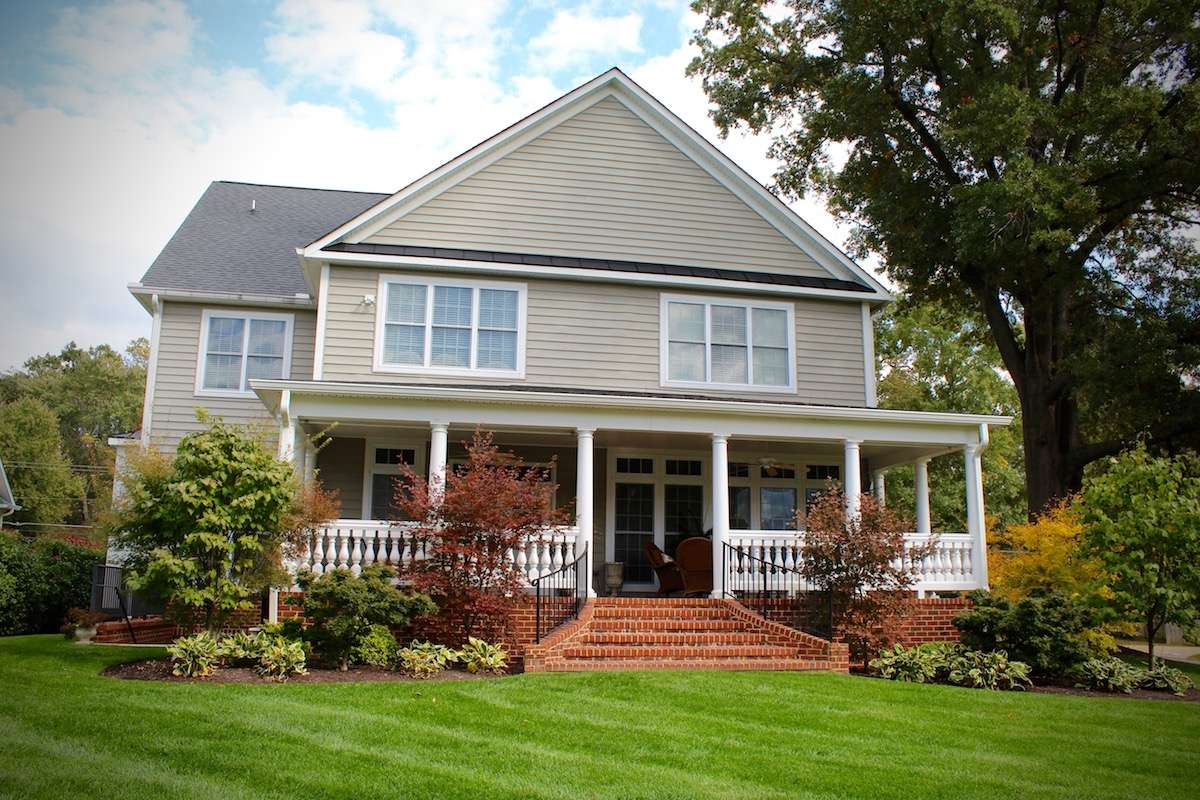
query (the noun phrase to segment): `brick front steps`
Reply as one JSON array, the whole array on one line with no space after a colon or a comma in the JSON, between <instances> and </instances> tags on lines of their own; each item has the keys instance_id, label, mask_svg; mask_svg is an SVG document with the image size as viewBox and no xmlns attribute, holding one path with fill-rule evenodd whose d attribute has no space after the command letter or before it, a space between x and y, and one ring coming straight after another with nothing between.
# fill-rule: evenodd
<instances>
[{"instance_id":1,"label":"brick front steps","mask_svg":"<svg viewBox=\"0 0 1200 800\"><path fill-rule=\"evenodd\" d=\"M848 655L844 644L830 642L766 620L730 599L688 598L596 598L585 605L579 618L557 629L540 643L527 648L523 665L526 672L652 669L762 670L848 670Z\"/></svg>"}]
</instances>

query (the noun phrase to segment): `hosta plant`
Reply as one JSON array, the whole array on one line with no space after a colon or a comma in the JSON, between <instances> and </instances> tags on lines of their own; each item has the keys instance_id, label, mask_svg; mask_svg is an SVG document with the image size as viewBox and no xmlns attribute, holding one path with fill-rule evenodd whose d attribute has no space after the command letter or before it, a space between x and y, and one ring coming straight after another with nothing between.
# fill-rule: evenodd
<instances>
[{"instance_id":1,"label":"hosta plant","mask_svg":"<svg viewBox=\"0 0 1200 800\"><path fill-rule=\"evenodd\" d=\"M944 678L948 668L949 657L953 649L950 645L943 643L928 643L909 648L897 644L892 649L883 651L880 656L870 661L869 667L883 678L904 682L923 683L932 683Z\"/></svg>"},{"instance_id":2,"label":"hosta plant","mask_svg":"<svg viewBox=\"0 0 1200 800\"><path fill-rule=\"evenodd\" d=\"M179 638L166 649L172 660L172 673L177 676L194 677L206 676L212 673L220 661L220 655L217 638L205 631L196 634Z\"/></svg>"},{"instance_id":3,"label":"hosta plant","mask_svg":"<svg viewBox=\"0 0 1200 800\"><path fill-rule=\"evenodd\" d=\"M263 633L255 634L240 631L221 638L217 644L217 651L219 656L227 666L242 666L257 661L268 638Z\"/></svg>"},{"instance_id":4,"label":"hosta plant","mask_svg":"<svg viewBox=\"0 0 1200 800\"><path fill-rule=\"evenodd\" d=\"M1183 695L1193 688L1194 684L1190 677L1180 670L1167 665L1160 659L1155 659L1154 668L1143 672L1140 683L1141 687L1149 690L1168 691L1177 695Z\"/></svg>"},{"instance_id":5,"label":"hosta plant","mask_svg":"<svg viewBox=\"0 0 1200 800\"><path fill-rule=\"evenodd\" d=\"M1078 688L1086 688L1098 691L1130 693L1141 685L1145 670L1139 669L1115 657L1088 659L1075 670Z\"/></svg>"},{"instance_id":6,"label":"hosta plant","mask_svg":"<svg viewBox=\"0 0 1200 800\"><path fill-rule=\"evenodd\" d=\"M500 645L495 645L471 636L459 652L459 659L470 673L482 672L499 674L506 671L508 664L508 655L505 649Z\"/></svg>"},{"instance_id":7,"label":"hosta plant","mask_svg":"<svg viewBox=\"0 0 1200 800\"><path fill-rule=\"evenodd\" d=\"M993 690L1022 690L1031 685L1029 665L1018 661L1012 661L1004 651L984 652L959 648L950 656L946 678L949 682L956 685Z\"/></svg>"},{"instance_id":8,"label":"hosta plant","mask_svg":"<svg viewBox=\"0 0 1200 800\"><path fill-rule=\"evenodd\" d=\"M414 642L407 647L400 649L397 654L398 663L402 672L414 678L425 679L432 677L442 672L452 663L459 659L459 652L448 648L442 645L428 642Z\"/></svg>"},{"instance_id":9,"label":"hosta plant","mask_svg":"<svg viewBox=\"0 0 1200 800\"><path fill-rule=\"evenodd\" d=\"M306 656L303 644L299 641L286 639L279 637L264 637L265 642L258 656L257 673L266 679L283 682L293 675L306 674Z\"/></svg>"}]
</instances>

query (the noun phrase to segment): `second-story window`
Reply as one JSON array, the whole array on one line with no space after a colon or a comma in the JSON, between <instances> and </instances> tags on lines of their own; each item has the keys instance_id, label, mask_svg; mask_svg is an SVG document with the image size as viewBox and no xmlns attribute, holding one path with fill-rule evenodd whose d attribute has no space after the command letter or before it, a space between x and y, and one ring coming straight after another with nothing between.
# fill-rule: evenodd
<instances>
[{"instance_id":1,"label":"second-story window","mask_svg":"<svg viewBox=\"0 0 1200 800\"><path fill-rule=\"evenodd\" d=\"M524 288L519 285L448 281L419 281L404 279L381 279L376 365L378 369L396 371L460 372L467 371L519 374L523 369Z\"/></svg>"},{"instance_id":2,"label":"second-story window","mask_svg":"<svg viewBox=\"0 0 1200 800\"><path fill-rule=\"evenodd\" d=\"M792 309L789 304L664 295L662 302L662 380L665 385L705 384L719 388L751 388L769 391L785 391L794 387L794 346Z\"/></svg>"},{"instance_id":3,"label":"second-story window","mask_svg":"<svg viewBox=\"0 0 1200 800\"><path fill-rule=\"evenodd\" d=\"M292 314L207 310L202 313L201 336L201 350L196 383L196 394L246 394L250 392L249 382L256 378L287 378L291 344Z\"/></svg>"}]
</instances>

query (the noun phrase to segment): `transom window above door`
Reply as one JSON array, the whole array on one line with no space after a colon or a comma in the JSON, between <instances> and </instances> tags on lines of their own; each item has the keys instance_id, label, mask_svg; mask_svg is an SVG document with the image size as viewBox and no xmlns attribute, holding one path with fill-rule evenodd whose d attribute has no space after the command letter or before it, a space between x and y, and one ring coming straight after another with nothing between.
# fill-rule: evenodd
<instances>
[{"instance_id":1,"label":"transom window above door","mask_svg":"<svg viewBox=\"0 0 1200 800\"><path fill-rule=\"evenodd\" d=\"M201 319L200 350L196 378L195 391L197 395L251 395L250 381L257 378L288 378L291 352L293 316L289 314L216 310L204 310Z\"/></svg>"},{"instance_id":2,"label":"transom window above door","mask_svg":"<svg viewBox=\"0 0 1200 800\"><path fill-rule=\"evenodd\" d=\"M691 386L704 385L715 388L743 389L749 387L759 391L792 391L795 385L794 324L792 304L662 295L660 320L661 380L663 385Z\"/></svg>"},{"instance_id":3,"label":"transom window above door","mask_svg":"<svg viewBox=\"0 0 1200 800\"><path fill-rule=\"evenodd\" d=\"M496 375L519 377L523 376L526 305L525 285L469 281L430 281L382 276L380 280L375 345L375 367L376 371Z\"/></svg>"}]
</instances>

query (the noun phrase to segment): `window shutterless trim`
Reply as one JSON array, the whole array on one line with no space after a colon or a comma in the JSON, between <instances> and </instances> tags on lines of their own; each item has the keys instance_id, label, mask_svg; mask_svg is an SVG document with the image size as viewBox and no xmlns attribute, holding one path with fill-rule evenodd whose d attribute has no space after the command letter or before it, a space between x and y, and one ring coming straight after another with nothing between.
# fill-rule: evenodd
<instances>
[{"instance_id":1,"label":"window shutterless trim","mask_svg":"<svg viewBox=\"0 0 1200 800\"><path fill-rule=\"evenodd\" d=\"M461 376L497 377L525 379L525 350L527 331L527 284L452 278L429 278L421 276L403 276L381 273L378 282L373 350L373 371L379 373ZM515 369L486 368L450 366L435 366L431 364L432 332L435 327L461 327L448 325L435 325L432 320L433 294L437 286L453 288L467 288L472 290L472 311L470 347L471 365L478 361L479 319L479 298L481 288L517 292L516 348ZM388 288L392 285L423 286L426 291L426 313L422 326L424 330L424 363L420 365L387 364L383 360L385 330L387 324L410 324L406 323L388 323L386 319Z\"/></svg>"},{"instance_id":2,"label":"window shutterless trim","mask_svg":"<svg viewBox=\"0 0 1200 800\"><path fill-rule=\"evenodd\" d=\"M373 480L376 474L400 476L400 465L384 464L374 464L375 448L404 449L413 449L415 463L409 466L418 474L424 476L426 472L427 458L427 444L424 440L411 438L411 434L406 437L401 437L393 439L385 437L365 437L364 442L365 447L363 463L362 500L362 520L372 520Z\"/></svg>"},{"instance_id":3,"label":"window shutterless trim","mask_svg":"<svg viewBox=\"0 0 1200 800\"><path fill-rule=\"evenodd\" d=\"M200 333L194 385L194 397L207 397L247 398L256 396L252 389L210 389L203 386L207 359L210 322L212 318L229 319L239 319L243 321L243 332L239 386L248 386L247 370L250 354L248 350L251 320L272 321L281 321L285 323L281 379L288 379L290 375L294 329L294 314L259 311L246 311L218 308L204 308L201 315Z\"/></svg>"},{"instance_id":4,"label":"window shutterless trim","mask_svg":"<svg viewBox=\"0 0 1200 800\"><path fill-rule=\"evenodd\" d=\"M682 295L662 293L660 297L660 385L666 387L689 388L693 389L794 394L796 390L795 308L793 303L763 301L708 295ZM748 383L726 383L709 381L690 381L670 378L670 351L669 308L671 303L698 305L704 307L705 329L705 357L704 370L706 377L711 376L713 339L711 328L711 306L742 307L746 312L746 354ZM787 385L754 383L753 344L753 309L782 311L786 314Z\"/></svg>"}]
</instances>

